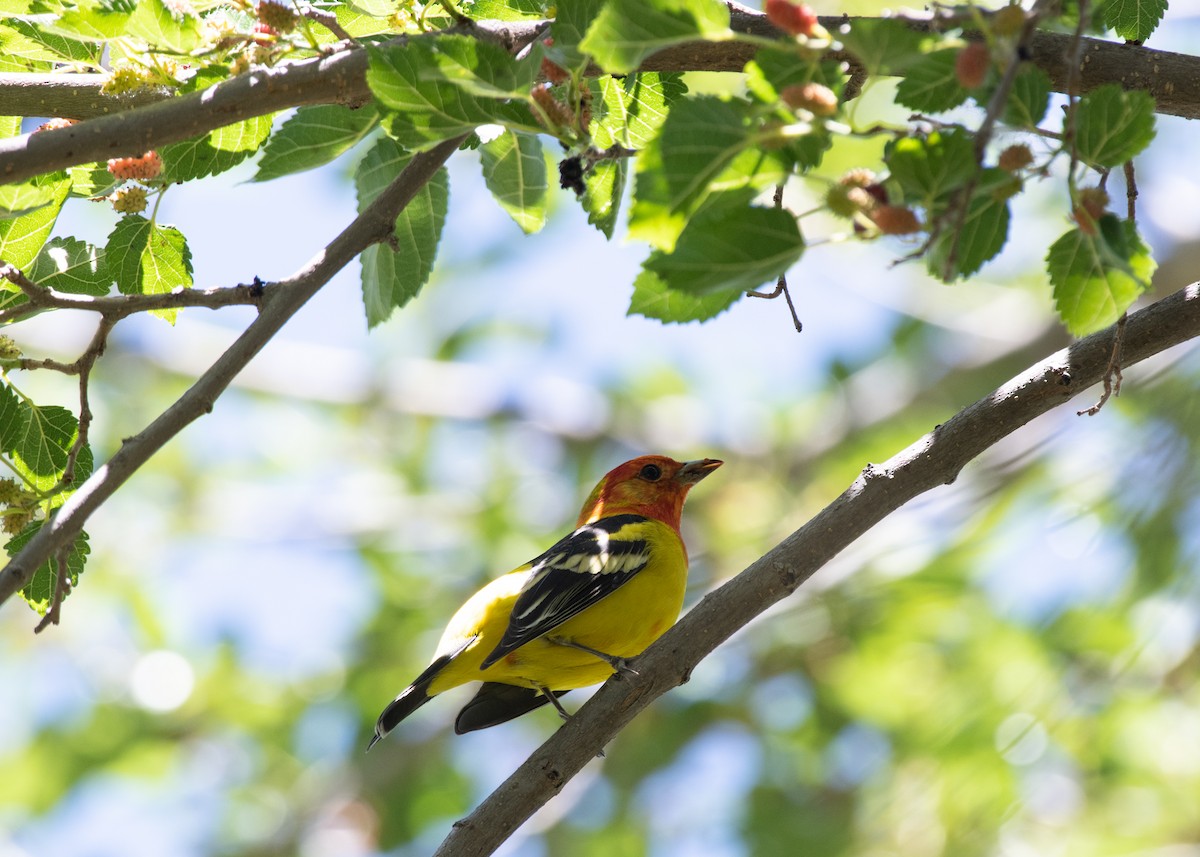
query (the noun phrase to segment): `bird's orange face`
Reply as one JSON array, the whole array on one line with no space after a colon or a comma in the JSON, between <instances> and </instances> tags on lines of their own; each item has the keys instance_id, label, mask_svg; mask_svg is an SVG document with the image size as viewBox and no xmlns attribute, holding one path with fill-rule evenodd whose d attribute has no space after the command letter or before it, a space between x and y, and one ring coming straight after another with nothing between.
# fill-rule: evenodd
<instances>
[{"instance_id":1,"label":"bird's orange face","mask_svg":"<svg viewBox=\"0 0 1200 857\"><path fill-rule=\"evenodd\" d=\"M636 458L617 466L604 477L585 501L578 522L579 526L609 516L620 514L637 514L660 520L678 530L683 503L689 489L724 463L715 459L702 459L682 463L662 455L649 455Z\"/></svg>"}]
</instances>

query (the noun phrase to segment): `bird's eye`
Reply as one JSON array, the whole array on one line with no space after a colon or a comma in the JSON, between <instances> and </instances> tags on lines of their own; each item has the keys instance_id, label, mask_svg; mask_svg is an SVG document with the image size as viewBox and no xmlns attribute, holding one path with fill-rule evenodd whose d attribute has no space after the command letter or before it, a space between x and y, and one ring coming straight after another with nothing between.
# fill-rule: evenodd
<instances>
[{"instance_id":1,"label":"bird's eye","mask_svg":"<svg viewBox=\"0 0 1200 857\"><path fill-rule=\"evenodd\" d=\"M640 470L640 476L645 479L652 482L656 481L661 477L662 473L661 469L659 466L652 464L647 464Z\"/></svg>"}]
</instances>

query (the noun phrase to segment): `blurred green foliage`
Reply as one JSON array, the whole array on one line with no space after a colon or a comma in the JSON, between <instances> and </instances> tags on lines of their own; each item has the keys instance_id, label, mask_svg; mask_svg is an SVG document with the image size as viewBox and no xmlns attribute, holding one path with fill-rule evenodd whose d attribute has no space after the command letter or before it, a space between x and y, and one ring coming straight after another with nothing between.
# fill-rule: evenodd
<instances>
[{"instance_id":1,"label":"blurred green foliage","mask_svg":"<svg viewBox=\"0 0 1200 857\"><path fill-rule=\"evenodd\" d=\"M1200 363L1192 353L1135 373L1097 419L1053 414L977 461L957 482L904 510L702 664L690 682L649 709L517 836L517 854L959 855L1073 853L1113 855L1195 841L1200 825L1200 707L1195 684L1200 493ZM672 403L708 407L695 383L659 362L636 383L603 389L606 419L575 435L539 427L521 407L504 406L471 420L398 412L386 403L325 404L242 390L232 393L231 413L251 425L286 424L304 446L344 450L338 474L316 460L298 469L289 452L261 439L228 461L198 433L163 456L123 502L139 520L96 529L91 576L52 638L32 640L24 623L4 622L5 671L35 668L41 687L14 708L22 727L1 748L0 813L25 849L32 831L72 827L81 792L114 781L183 795L196 777L211 794L193 853L274 854L425 853L557 725L549 710L470 737L449 734L455 700L438 698L367 757L361 753L377 711L422 668L445 618L483 581L541 550L569 521L596 475L649 441L647 414ZM910 319L845 365L811 398L770 407L762 447L750 454L713 445L669 452L721 455L729 466L690 499L684 524L694 563L691 601L756 558L840 491L862 464L893 452L966 402L948 390L986 390L1020 353L994 364L952 366L912 387L899 418L849 408L850 390L883 360L934 366L942 337ZM288 666L288 649L322 628L294 621L286 637L256 642L237 624L289 609L288 580L242 567L222 597L251 607L215 630L179 625L180 605L204 587L170 562L209 538L242 539L291 519L273 536L352 555L350 583L368 593L340 647L304 667ZM138 695L138 665L159 648L182 652L195 684L177 705ZM529 336L483 322L436 344L438 359L464 368L463 356ZM119 383L168 393L176 382L146 362L117 352L99 396L120 399ZM305 509L259 507L240 495L279 499L302 486ZM263 649L277 648L274 666L261 663ZM121 545L124 526L142 541Z\"/></svg>"}]
</instances>

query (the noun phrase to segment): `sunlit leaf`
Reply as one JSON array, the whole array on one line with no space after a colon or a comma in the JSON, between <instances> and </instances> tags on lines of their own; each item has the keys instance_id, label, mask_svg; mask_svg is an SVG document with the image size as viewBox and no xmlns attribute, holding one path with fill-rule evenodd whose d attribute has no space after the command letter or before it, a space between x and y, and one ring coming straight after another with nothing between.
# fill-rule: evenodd
<instances>
[{"instance_id":1,"label":"sunlit leaf","mask_svg":"<svg viewBox=\"0 0 1200 857\"><path fill-rule=\"evenodd\" d=\"M1077 108L1075 144L1078 155L1084 161L1100 166L1117 166L1131 159L1149 145L1155 134L1154 119L1155 104L1152 95L1142 90L1125 91L1119 84L1106 84L1082 96Z\"/></svg>"},{"instance_id":2,"label":"sunlit leaf","mask_svg":"<svg viewBox=\"0 0 1200 857\"><path fill-rule=\"evenodd\" d=\"M430 276L448 209L449 187L446 171L442 169L422 187L397 218L394 234L394 244L374 244L362 253L362 285L368 325L373 327L387 320L395 309L402 307L418 293ZM372 147L358 167L356 177L359 211L364 210L403 170L411 156L389 139L381 139Z\"/></svg>"},{"instance_id":3,"label":"sunlit leaf","mask_svg":"<svg viewBox=\"0 0 1200 857\"><path fill-rule=\"evenodd\" d=\"M54 558L35 569L27 584L21 589L21 597L42 616L49 609L56 589L59 570ZM67 554L67 578L72 589L77 586L90 550L87 532L81 532ZM5 549L9 557L15 557L20 551L44 525L40 520L31 524L20 533L7 542Z\"/></svg>"},{"instance_id":4,"label":"sunlit leaf","mask_svg":"<svg viewBox=\"0 0 1200 857\"><path fill-rule=\"evenodd\" d=\"M1096 234L1089 234L1079 227L1062 235L1050 248L1046 258L1046 264L1059 314L1070 331L1076 335L1082 335L1112 324L1149 285L1155 263L1132 222L1120 220L1107 213L1101 219Z\"/></svg>"},{"instance_id":5,"label":"sunlit leaf","mask_svg":"<svg viewBox=\"0 0 1200 857\"><path fill-rule=\"evenodd\" d=\"M698 294L729 291L748 291L783 274L803 253L804 243L794 216L788 210L747 205L748 196L743 193L730 193L711 200L687 222L671 254L655 250L644 265L671 288Z\"/></svg>"},{"instance_id":6,"label":"sunlit leaf","mask_svg":"<svg viewBox=\"0 0 1200 857\"><path fill-rule=\"evenodd\" d=\"M580 48L592 57L601 68L613 73L629 73L635 70L647 55L677 43L701 39L718 40L730 38L728 6L716 0L608 0L589 28Z\"/></svg>"},{"instance_id":7,"label":"sunlit leaf","mask_svg":"<svg viewBox=\"0 0 1200 857\"><path fill-rule=\"evenodd\" d=\"M723 312L743 297L743 293L735 290L723 290L702 294L689 290L672 288L651 270L642 270L634 281L634 290L628 313L658 320L667 323L684 323L711 319Z\"/></svg>"},{"instance_id":8,"label":"sunlit leaf","mask_svg":"<svg viewBox=\"0 0 1200 857\"><path fill-rule=\"evenodd\" d=\"M541 143L536 136L506 131L479 147L485 183L495 199L525 233L529 234L539 231L545 225L548 190L546 164Z\"/></svg>"},{"instance_id":9,"label":"sunlit leaf","mask_svg":"<svg viewBox=\"0 0 1200 857\"><path fill-rule=\"evenodd\" d=\"M103 249L74 238L54 237L43 247L28 272L30 278L43 287L62 292L99 296L107 293L112 281L108 274Z\"/></svg>"},{"instance_id":10,"label":"sunlit leaf","mask_svg":"<svg viewBox=\"0 0 1200 857\"><path fill-rule=\"evenodd\" d=\"M378 115L374 107L368 106L353 110L340 105L317 105L299 108L267 141L253 181L265 181L321 166L335 159L361 140L377 126Z\"/></svg>"}]
</instances>

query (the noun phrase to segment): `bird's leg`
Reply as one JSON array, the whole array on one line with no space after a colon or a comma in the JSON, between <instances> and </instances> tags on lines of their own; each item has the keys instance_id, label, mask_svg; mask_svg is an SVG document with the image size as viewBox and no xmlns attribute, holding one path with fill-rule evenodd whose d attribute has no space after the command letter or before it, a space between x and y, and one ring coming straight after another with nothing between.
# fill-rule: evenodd
<instances>
[{"instance_id":1,"label":"bird's leg","mask_svg":"<svg viewBox=\"0 0 1200 857\"><path fill-rule=\"evenodd\" d=\"M627 659L608 654L566 638L547 636L546 639L551 643L587 652L609 664L617 674L624 676L638 676L637 670L632 667Z\"/></svg>"},{"instance_id":2,"label":"bird's leg","mask_svg":"<svg viewBox=\"0 0 1200 857\"><path fill-rule=\"evenodd\" d=\"M548 700L553 706L564 721L570 720L571 716L561 704L554 692L545 687L540 687L539 690Z\"/></svg>"},{"instance_id":3,"label":"bird's leg","mask_svg":"<svg viewBox=\"0 0 1200 857\"><path fill-rule=\"evenodd\" d=\"M570 720L572 716L565 709L561 704L554 692L549 689L541 686L539 690L550 702L553 705L564 722ZM602 748L597 754L596 758L605 758L605 754Z\"/></svg>"}]
</instances>

